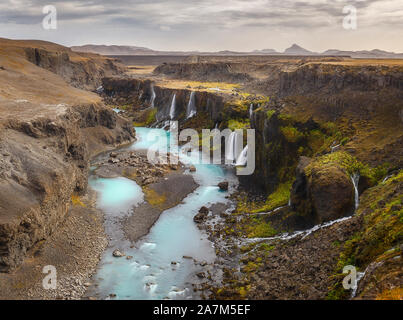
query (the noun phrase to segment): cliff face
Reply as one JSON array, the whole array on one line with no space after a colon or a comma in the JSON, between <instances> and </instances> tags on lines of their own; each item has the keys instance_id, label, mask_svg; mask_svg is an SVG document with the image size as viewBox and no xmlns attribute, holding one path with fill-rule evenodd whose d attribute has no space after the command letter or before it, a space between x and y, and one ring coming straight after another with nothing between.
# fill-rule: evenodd
<instances>
[{"instance_id":1,"label":"cliff face","mask_svg":"<svg viewBox=\"0 0 403 320\"><path fill-rule=\"evenodd\" d=\"M0 40L0 114L0 272L12 270L19 266L30 249L53 233L63 221L71 202L72 194L85 192L87 185L87 177L90 157L95 154L104 150L132 140L135 134L130 123L102 105L99 97L91 93L71 87L57 73L61 70L81 73L79 69L70 69L69 57L62 53L56 57L48 52L54 45L40 42L19 42ZM38 65L30 62L26 56L26 46L34 53L38 47L45 47L47 52L40 51ZM85 79L92 86L96 86L96 76Z\"/></svg>"},{"instance_id":2,"label":"cliff face","mask_svg":"<svg viewBox=\"0 0 403 320\"><path fill-rule=\"evenodd\" d=\"M320 92L320 94L337 94L344 90L368 92L384 89L394 89L403 90L403 68L393 68L378 66L365 66L365 67L324 64L309 64L299 68L292 72L280 72L278 95L282 97L293 95L311 94Z\"/></svg>"},{"instance_id":3,"label":"cliff face","mask_svg":"<svg viewBox=\"0 0 403 320\"><path fill-rule=\"evenodd\" d=\"M253 79L250 75L242 71L239 64L219 62L215 63L176 63L162 64L154 70L154 73L158 75L163 75L179 79L184 79L202 81L218 81L239 83L250 81Z\"/></svg>"},{"instance_id":4,"label":"cliff face","mask_svg":"<svg viewBox=\"0 0 403 320\"><path fill-rule=\"evenodd\" d=\"M183 122L186 118L186 113L192 91L185 89L174 89L157 86L148 80L105 78L103 81L104 92L107 100L110 99L117 101L123 104L129 104L135 107L140 108L150 107L154 89L155 97L152 105L157 109L156 118L156 122L162 122L170 119L170 111L174 94L175 96L175 114L174 119ZM198 113L204 113L208 118L214 122L219 121L220 112L224 104L224 97L207 92L195 91L194 96L194 102Z\"/></svg>"},{"instance_id":5,"label":"cliff face","mask_svg":"<svg viewBox=\"0 0 403 320\"><path fill-rule=\"evenodd\" d=\"M68 108L64 114L55 118L39 118L29 122L16 120L6 123L0 133L0 152L2 156L0 164L0 271L7 271L16 267L22 262L28 250L37 243L52 234L63 220L69 207L73 193L81 193L86 190L90 156L108 147L130 141L134 135L131 127L124 120L119 118L111 111L98 105L82 105L76 108Z\"/></svg>"},{"instance_id":6,"label":"cliff face","mask_svg":"<svg viewBox=\"0 0 403 320\"><path fill-rule=\"evenodd\" d=\"M60 76L72 86L88 90L93 90L100 86L103 77L109 77L122 74L127 68L115 59L105 57L95 54L74 52L70 49L56 44L42 41L19 41L3 39L0 38L0 46L3 51L10 55L18 55L25 58L30 62L39 67L43 68Z\"/></svg>"},{"instance_id":7,"label":"cliff face","mask_svg":"<svg viewBox=\"0 0 403 320\"><path fill-rule=\"evenodd\" d=\"M403 121L401 117L403 106L403 70L398 67L356 67L322 64L324 65L306 65L292 72L281 72L279 86L276 97L269 106L253 113L250 125L256 129L257 145L264 146L256 150L256 173L251 180L272 192L270 185L283 181L294 175L294 171L301 155L312 156L331 152L331 146L343 144L342 148L355 156L361 161L374 167L387 163L392 167L401 167L403 156Z\"/></svg>"}]
</instances>

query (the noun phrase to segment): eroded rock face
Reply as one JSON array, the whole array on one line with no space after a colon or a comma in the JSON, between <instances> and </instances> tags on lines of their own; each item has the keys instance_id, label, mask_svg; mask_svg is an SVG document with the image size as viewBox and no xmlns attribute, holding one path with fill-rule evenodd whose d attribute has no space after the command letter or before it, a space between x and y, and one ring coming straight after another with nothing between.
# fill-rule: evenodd
<instances>
[{"instance_id":1,"label":"eroded rock face","mask_svg":"<svg viewBox=\"0 0 403 320\"><path fill-rule=\"evenodd\" d=\"M170 107L175 93L175 109L174 120L182 121L186 119L186 113L191 94L191 90L183 89L173 89L156 86L149 80L130 79L120 78L103 78L104 96L105 100L114 104L129 104L139 109L149 107L151 104L153 89L155 94L155 98L153 104L157 110L156 119L158 122L170 120ZM222 96L207 92L197 91L194 95L194 102L198 113L203 112L214 122L219 120L220 112L224 105L224 100Z\"/></svg>"},{"instance_id":2,"label":"eroded rock face","mask_svg":"<svg viewBox=\"0 0 403 320\"><path fill-rule=\"evenodd\" d=\"M156 68L154 72L156 74L160 74L174 78L202 81L213 81L236 82L244 82L251 81L253 78L248 74L242 70L243 65L238 63L219 62L209 63L203 62L205 63L165 63Z\"/></svg>"},{"instance_id":3,"label":"eroded rock face","mask_svg":"<svg viewBox=\"0 0 403 320\"><path fill-rule=\"evenodd\" d=\"M307 175L305 169L310 162L309 158L302 157L297 168L297 176L292 188L291 195L291 201L293 209L313 225L322 223L338 219L353 213L354 205L354 187L350 178L343 169L336 165L325 165L317 167L313 167L309 175Z\"/></svg>"},{"instance_id":4,"label":"eroded rock face","mask_svg":"<svg viewBox=\"0 0 403 320\"><path fill-rule=\"evenodd\" d=\"M108 76L120 75L125 71L125 67L113 59L108 58L93 54L79 53L73 52L67 48L62 47L61 47L43 49L45 48L35 48L29 47L25 48L27 60L36 65L59 75L60 76L73 86L81 88L93 90L102 84L102 78ZM79 59L75 58L77 56L81 57Z\"/></svg>"},{"instance_id":5,"label":"eroded rock face","mask_svg":"<svg viewBox=\"0 0 403 320\"><path fill-rule=\"evenodd\" d=\"M12 270L21 264L30 248L53 233L63 221L69 207L73 193L81 193L85 191L87 186L87 177L90 157L106 148L115 146L125 142L129 142L134 136L134 131L126 120L117 116L114 112L100 105L93 104L66 108L65 112L54 118L42 117L30 120L12 120L1 124L0 133L0 272Z\"/></svg>"},{"instance_id":6,"label":"eroded rock face","mask_svg":"<svg viewBox=\"0 0 403 320\"><path fill-rule=\"evenodd\" d=\"M301 67L292 72L283 72L280 74L279 89L279 95L282 96L301 94L315 93L319 90L323 93L333 94L341 91L345 89L368 92L387 88L392 88L401 90L403 87L403 73L398 70L391 70L387 67L367 66L356 66L352 67L339 65L335 66L323 64L312 64Z\"/></svg>"}]
</instances>

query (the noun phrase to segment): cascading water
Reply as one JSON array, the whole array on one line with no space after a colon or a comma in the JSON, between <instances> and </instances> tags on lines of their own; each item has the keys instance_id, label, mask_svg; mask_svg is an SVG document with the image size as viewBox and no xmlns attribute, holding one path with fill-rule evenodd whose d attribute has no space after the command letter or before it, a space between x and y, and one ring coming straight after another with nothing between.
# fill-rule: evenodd
<instances>
[{"instance_id":1,"label":"cascading water","mask_svg":"<svg viewBox=\"0 0 403 320\"><path fill-rule=\"evenodd\" d=\"M243 150L239 156L236 162L236 166L246 166L247 164L248 155L247 157L248 148L248 144Z\"/></svg>"},{"instance_id":2,"label":"cascading water","mask_svg":"<svg viewBox=\"0 0 403 320\"><path fill-rule=\"evenodd\" d=\"M250 104L250 106L249 113L251 119L253 115L253 104Z\"/></svg>"},{"instance_id":3,"label":"cascading water","mask_svg":"<svg viewBox=\"0 0 403 320\"><path fill-rule=\"evenodd\" d=\"M234 132L232 132L229 137L228 140L228 149L226 145L226 159L232 162L235 161L234 153L235 145L235 141L236 133Z\"/></svg>"},{"instance_id":4,"label":"cascading water","mask_svg":"<svg viewBox=\"0 0 403 320\"><path fill-rule=\"evenodd\" d=\"M195 101L195 93L193 90L190 95L189 102L187 106L187 119L191 118L197 114L197 111Z\"/></svg>"},{"instance_id":5,"label":"cascading water","mask_svg":"<svg viewBox=\"0 0 403 320\"><path fill-rule=\"evenodd\" d=\"M228 147L227 145L225 149L226 151L225 157L227 161L234 165L238 165L236 164L238 160L238 159L242 152L240 149L242 146L243 141L242 140L242 136L235 131L232 131L228 139ZM247 150L244 149L245 153Z\"/></svg>"},{"instance_id":6,"label":"cascading water","mask_svg":"<svg viewBox=\"0 0 403 320\"><path fill-rule=\"evenodd\" d=\"M353 184L355 193L355 210L357 210L359 206L359 195L358 186L360 177L359 173L356 173L351 176L351 180Z\"/></svg>"},{"instance_id":7,"label":"cascading water","mask_svg":"<svg viewBox=\"0 0 403 320\"><path fill-rule=\"evenodd\" d=\"M174 94L173 97L171 104L170 109L169 115L171 120L173 120L175 116L176 106L176 94Z\"/></svg>"},{"instance_id":8,"label":"cascading water","mask_svg":"<svg viewBox=\"0 0 403 320\"><path fill-rule=\"evenodd\" d=\"M154 108L154 104L156 97L155 89L154 88L154 84L151 84L151 97L150 104L152 108Z\"/></svg>"}]
</instances>

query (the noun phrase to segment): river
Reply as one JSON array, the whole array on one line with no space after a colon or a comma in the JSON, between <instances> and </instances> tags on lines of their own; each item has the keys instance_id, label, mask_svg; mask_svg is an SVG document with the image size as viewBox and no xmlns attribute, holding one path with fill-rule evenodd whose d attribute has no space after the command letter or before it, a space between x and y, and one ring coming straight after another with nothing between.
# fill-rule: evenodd
<instances>
[{"instance_id":1,"label":"river","mask_svg":"<svg viewBox=\"0 0 403 320\"><path fill-rule=\"evenodd\" d=\"M180 204L163 212L156 223L151 229L149 234L134 244L125 239L120 223L122 218L130 213L131 208L138 205L144 201L144 196L141 188L134 181L121 177L108 179L96 177L93 173L89 179L89 186L97 192L97 207L105 213L105 230L110 239L108 249L104 252L96 274L93 279L96 284L95 294L100 298L108 299L111 293L116 295L115 299L194 299L198 297L193 293L191 284L199 267L195 263L193 259L212 263L215 259L215 249L205 234L201 232L193 221L193 218L201 207L217 203L228 203L226 197L229 193L220 191L216 184L224 180L230 181L232 185L236 184L237 180L232 171L218 165L202 164L196 163L197 155L188 156L179 152L181 161L188 160L196 166L196 172L183 174L192 174L198 186L196 190L188 195ZM169 132L160 129L142 128L137 127L136 131L138 140L127 148L137 151L146 150L153 142L147 140L148 134L152 131L166 138L158 140L163 146L170 137ZM133 259L115 258L112 254L115 249L120 249L128 256L133 256Z\"/></svg>"}]
</instances>

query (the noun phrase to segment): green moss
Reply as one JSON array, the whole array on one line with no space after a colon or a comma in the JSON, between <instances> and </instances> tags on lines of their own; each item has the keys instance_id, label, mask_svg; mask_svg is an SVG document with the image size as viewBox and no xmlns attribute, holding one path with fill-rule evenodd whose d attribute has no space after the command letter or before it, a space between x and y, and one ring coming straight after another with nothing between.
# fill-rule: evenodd
<instances>
[{"instance_id":1,"label":"green moss","mask_svg":"<svg viewBox=\"0 0 403 320\"><path fill-rule=\"evenodd\" d=\"M157 108L154 108L150 109L150 110L147 115L146 124L148 126L152 124L156 121Z\"/></svg>"},{"instance_id":2,"label":"green moss","mask_svg":"<svg viewBox=\"0 0 403 320\"><path fill-rule=\"evenodd\" d=\"M251 221L250 225L246 228L247 230L247 236L250 238L262 238L275 236L278 232L273 228L270 222L267 222L257 217L254 217Z\"/></svg>"},{"instance_id":3,"label":"green moss","mask_svg":"<svg viewBox=\"0 0 403 320\"><path fill-rule=\"evenodd\" d=\"M365 192L361 198L361 204L357 214L363 216L363 224L359 231L354 234L349 240L344 243L337 263L336 274L341 273L345 265L355 265L358 269L363 270L373 261L381 261L400 253L399 247L403 241L403 195L400 191L403 185L403 169L395 177L391 178L386 182L378 185ZM330 298L337 297L340 292L341 280L339 279L329 293Z\"/></svg>"},{"instance_id":4,"label":"green moss","mask_svg":"<svg viewBox=\"0 0 403 320\"><path fill-rule=\"evenodd\" d=\"M239 129L245 129L250 127L250 121L249 119L245 120L241 120L231 119L228 122L228 128L233 131Z\"/></svg>"},{"instance_id":5,"label":"green moss","mask_svg":"<svg viewBox=\"0 0 403 320\"><path fill-rule=\"evenodd\" d=\"M272 110L268 110L266 113L267 117L267 119L271 119L271 117L277 112L275 110L271 109Z\"/></svg>"},{"instance_id":6,"label":"green moss","mask_svg":"<svg viewBox=\"0 0 403 320\"><path fill-rule=\"evenodd\" d=\"M282 113L280 113L278 117L281 120L285 122L292 122L293 120L292 116L288 114Z\"/></svg>"},{"instance_id":7,"label":"green moss","mask_svg":"<svg viewBox=\"0 0 403 320\"><path fill-rule=\"evenodd\" d=\"M348 299L350 295L350 291L345 290L342 284L342 281L346 275L347 274L337 274L333 276L332 275L331 280L333 280L333 284L329 289L329 291L326 297L326 300L344 300Z\"/></svg>"},{"instance_id":8,"label":"green moss","mask_svg":"<svg viewBox=\"0 0 403 320\"><path fill-rule=\"evenodd\" d=\"M156 122L156 120L157 108L151 108L142 111L135 117L135 121L133 121L133 126L138 127L147 127L151 125Z\"/></svg>"},{"instance_id":9,"label":"green moss","mask_svg":"<svg viewBox=\"0 0 403 320\"><path fill-rule=\"evenodd\" d=\"M286 182L288 183L283 183L278 186L276 190L276 191L269 195L268 200L267 198L268 207L269 211L281 206L285 205L288 203L290 196L291 184L293 183L289 182Z\"/></svg>"},{"instance_id":10,"label":"green moss","mask_svg":"<svg viewBox=\"0 0 403 320\"><path fill-rule=\"evenodd\" d=\"M354 157L346 152L342 151L331 153L318 157L311 164L306 167L305 172L308 177L310 175L313 168L320 168L329 164L336 164L345 169L348 174L351 175L358 173L362 177L366 177L372 186L376 184L379 180L381 175L378 170L371 168L367 165L359 161Z\"/></svg>"},{"instance_id":11,"label":"green moss","mask_svg":"<svg viewBox=\"0 0 403 320\"><path fill-rule=\"evenodd\" d=\"M295 143L299 141L300 139L304 137L304 134L300 132L297 128L291 126L287 126L285 127L281 127L280 129L285 138L288 142Z\"/></svg>"}]
</instances>

